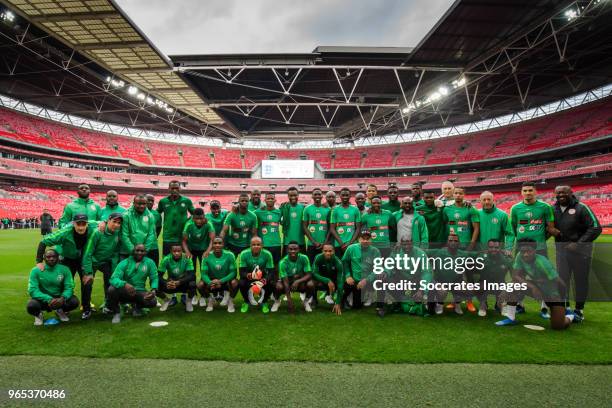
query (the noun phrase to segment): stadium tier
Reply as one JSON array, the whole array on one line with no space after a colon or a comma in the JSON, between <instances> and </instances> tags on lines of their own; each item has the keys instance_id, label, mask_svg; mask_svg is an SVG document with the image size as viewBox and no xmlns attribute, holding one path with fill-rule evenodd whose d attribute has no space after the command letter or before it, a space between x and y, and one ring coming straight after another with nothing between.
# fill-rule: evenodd
<instances>
[{"instance_id":1,"label":"stadium tier","mask_svg":"<svg viewBox=\"0 0 612 408\"><path fill-rule=\"evenodd\" d=\"M471 134L399 145L320 150L290 150L222 149L145 140L89 131L7 110L0 110L0 138L6 138L33 145L101 156L127 158L138 164L158 167L242 170L251 170L266 158L297 159L302 158L315 160L323 170L335 170L430 166L474 162L548 150L609 136L612 132L612 99L603 101L514 125Z\"/></svg>"}]
</instances>

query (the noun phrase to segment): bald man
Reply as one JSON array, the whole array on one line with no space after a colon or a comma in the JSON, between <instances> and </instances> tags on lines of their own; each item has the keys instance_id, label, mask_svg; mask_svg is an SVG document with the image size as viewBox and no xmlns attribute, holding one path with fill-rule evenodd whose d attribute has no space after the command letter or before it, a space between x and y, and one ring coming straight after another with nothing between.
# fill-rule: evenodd
<instances>
[{"instance_id":1,"label":"bald man","mask_svg":"<svg viewBox=\"0 0 612 408\"><path fill-rule=\"evenodd\" d=\"M454 204L454 185L451 181L446 181L442 183L441 188L441 190L442 194L437 198L440 200L444 203L444 206L448 206Z\"/></svg>"},{"instance_id":2,"label":"bald man","mask_svg":"<svg viewBox=\"0 0 612 408\"><path fill-rule=\"evenodd\" d=\"M106 203L105 207L101 209L101 220L106 222L109 218L110 214L117 213L123 214L127 210L119 204L118 199L118 195L117 191L113 190L109 190L106 195Z\"/></svg>"},{"instance_id":3,"label":"bald man","mask_svg":"<svg viewBox=\"0 0 612 408\"><path fill-rule=\"evenodd\" d=\"M514 232L510 223L508 215L502 210L496 207L495 203L494 196L490 191L485 191L480 196L481 209L479 210L480 228L479 240L480 246L480 250L486 250L490 240L495 240L504 243L503 247L508 255L512 249L515 239Z\"/></svg>"}]
</instances>

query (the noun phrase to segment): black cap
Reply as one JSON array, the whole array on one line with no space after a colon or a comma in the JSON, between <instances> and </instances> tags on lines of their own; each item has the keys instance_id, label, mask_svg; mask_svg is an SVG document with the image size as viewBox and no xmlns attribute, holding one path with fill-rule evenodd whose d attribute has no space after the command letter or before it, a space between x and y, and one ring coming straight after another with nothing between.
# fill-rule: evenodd
<instances>
[{"instance_id":1,"label":"black cap","mask_svg":"<svg viewBox=\"0 0 612 408\"><path fill-rule=\"evenodd\" d=\"M372 234L370 230L368 229L363 229L361 230L359 235L362 236L366 236L371 237Z\"/></svg>"},{"instance_id":2,"label":"black cap","mask_svg":"<svg viewBox=\"0 0 612 408\"><path fill-rule=\"evenodd\" d=\"M114 212L110 214L108 218L109 220L114 219L123 219L123 214L119 212Z\"/></svg>"},{"instance_id":3,"label":"black cap","mask_svg":"<svg viewBox=\"0 0 612 408\"><path fill-rule=\"evenodd\" d=\"M85 214L79 213L81 214L75 214L73 217L72 221L75 222L87 222L88 220L88 218L86 214Z\"/></svg>"}]
</instances>

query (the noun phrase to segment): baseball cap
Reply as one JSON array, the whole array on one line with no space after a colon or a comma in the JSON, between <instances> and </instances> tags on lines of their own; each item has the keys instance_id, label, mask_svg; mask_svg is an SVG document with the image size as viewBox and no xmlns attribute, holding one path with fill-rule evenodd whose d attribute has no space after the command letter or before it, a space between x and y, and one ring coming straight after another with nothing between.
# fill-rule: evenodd
<instances>
[{"instance_id":1,"label":"baseball cap","mask_svg":"<svg viewBox=\"0 0 612 408\"><path fill-rule=\"evenodd\" d=\"M108 219L110 220L113 219L123 219L123 214L118 212L114 212L110 214Z\"/></svg>"},{"instance_id":2,"label":"baseball cap","mask_svg":"<svg viewBox=\"0 0 612 408\"><path fill-rule=\"evenodd\" d=\"M74 215L72 221L75 222L87 222L88 220L88 218L86 214L80 213Z\"/></svg>"}]
</instances>

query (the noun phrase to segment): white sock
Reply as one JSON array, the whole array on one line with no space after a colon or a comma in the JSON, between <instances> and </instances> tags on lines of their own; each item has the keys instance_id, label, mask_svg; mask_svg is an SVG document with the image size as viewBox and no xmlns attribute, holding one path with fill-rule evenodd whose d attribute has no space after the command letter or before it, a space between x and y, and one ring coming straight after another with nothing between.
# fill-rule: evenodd
<instances>
[{"instance_id":1,"label":"white sock","mask_svg":"<svg viewBox=\"0 0 612 408\"><path fill-rule=\"evenodd\" d=\"M567 320L568 319L571 322L573 322L575 315L573 314L569 314L571 315L567 315L565 316Z\"/></svg>"},{"instance_id":2,"label":"white sock","mask_svg":"<svg viewBox=\"0 0 612 408\"><path fill-rule=\"evenodd\" d=\"M506 316L513 321L516 320L516 305L510 306L512 305L508 305L507 307L507 311Z\"/></svg>"},{"instance_id":3,"label":"white sock","mask_svg":"<svg viewBox=\"0 0 612 408\"><path fill-rule=\"evenodd\" d=\"M543 300L541 303L541 309L548 309L548 308L545 302Z\"/></svg>"}]
</instances>

